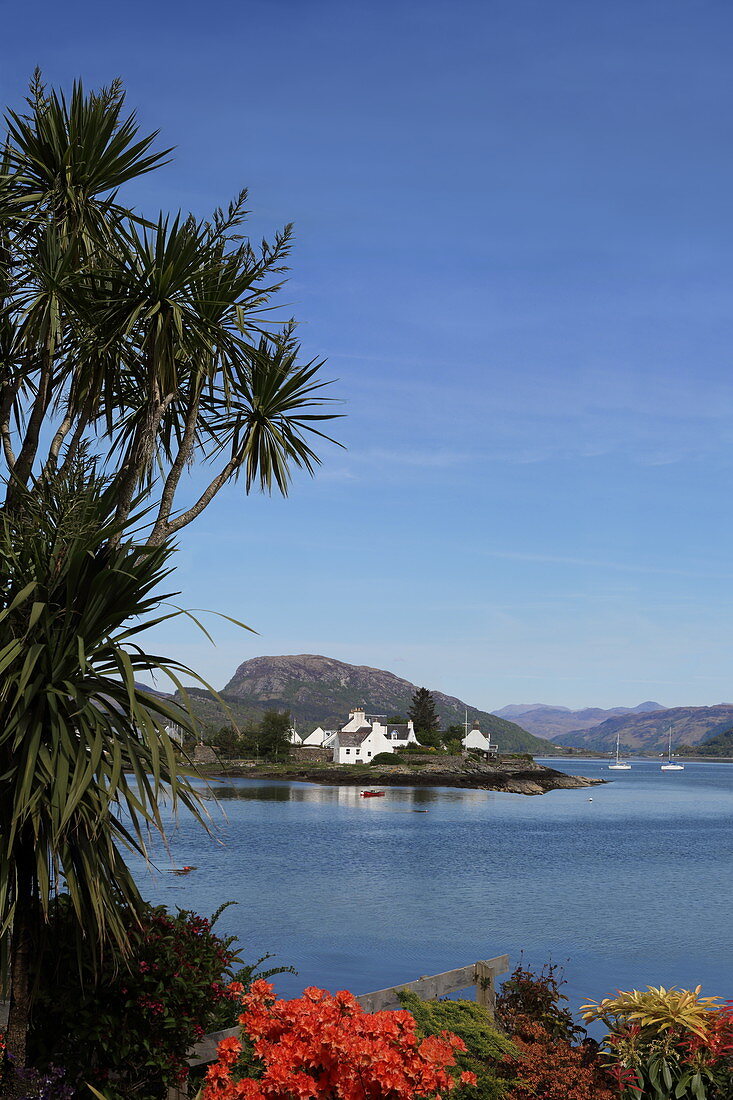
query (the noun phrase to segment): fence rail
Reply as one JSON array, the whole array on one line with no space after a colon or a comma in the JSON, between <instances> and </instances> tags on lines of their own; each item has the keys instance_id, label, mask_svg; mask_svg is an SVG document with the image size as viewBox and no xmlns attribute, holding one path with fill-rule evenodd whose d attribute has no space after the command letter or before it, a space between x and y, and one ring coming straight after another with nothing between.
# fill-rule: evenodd
<instances>
[{"instance_id":1,"label":"fence rail","mask_svg":"<svg viewBox=\"0 0 733 1100\"><path fill-rule=\"evenodd\" d=\"M389 1009L399 1009L401 1005L398 994L402 991L412 992L424 999L434 999L475 986L477 990L476 999L492 1016L495 1009L495 977L507 972L509 967L509 959L506 954L489 960L482 960L464 967L431 976L422 976L416 980L373 992L357 996L357 1000L365 1010L373 1012Z\"/></svg>"},{"instance_id":2,"label":"fence rail","mask_svg":"<svg viewBox=\"0 0 733 1100\"><path fill-rule=\"evenodd\" d=\"M406 991L415 993L423 999L433 999L459 992L471 987L476 986L476 1000L493 1018L496 1002L496 978L509 970L509 955L503 955L487 960L481 960L463 967L435 975L420 977L413 981L357 996L356 999L365 1010L371 1012L400 1008L399 992ZM235 1027L206 1035L193 1047L188 1058L188 1063L192 1068L216 1061L218 1043L225 1038L239 1035L239 1028ZM167 1100L185 1100L185 1092L170 1088Z\"/></svg>"}]
</instances>

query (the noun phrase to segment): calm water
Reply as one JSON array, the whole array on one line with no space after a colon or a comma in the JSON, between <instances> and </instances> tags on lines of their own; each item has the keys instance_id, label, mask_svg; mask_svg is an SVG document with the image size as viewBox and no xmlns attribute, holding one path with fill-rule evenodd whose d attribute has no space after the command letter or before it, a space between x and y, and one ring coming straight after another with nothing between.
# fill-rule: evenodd
<instances>
[{"instance_id":1,"label":"calm water","mask_svg":"<svg viewBox=\"0 0 733 1100\"><path fill-rule=\"evenodd\" d=\"M618 987L702 984L705 992L733 997L733 764L688 763L683 773L661 773L658 763L644 762L599 789L554 792L537 797L452 789L392 788L384 798L363 800L354 788L244 779L212 784L220 805L210 804L219 840L209 840L189 820L181 820L172 836L171 859L159 853L159 873L138 872L145 894L152 900L209 914L225 900L239 902L221 918L220 929L239 935L248 959L269 951L300 972L275 981L280 992L294 994L309 984L361 993L503 953L539 966L548 959L564 964L571 1003L608 994ZM603 761L560 761L558 768L585 775L611 777ZM199 867L188 877L172 876L163 869L181 863Z\"/></svg>"}]
</instances>

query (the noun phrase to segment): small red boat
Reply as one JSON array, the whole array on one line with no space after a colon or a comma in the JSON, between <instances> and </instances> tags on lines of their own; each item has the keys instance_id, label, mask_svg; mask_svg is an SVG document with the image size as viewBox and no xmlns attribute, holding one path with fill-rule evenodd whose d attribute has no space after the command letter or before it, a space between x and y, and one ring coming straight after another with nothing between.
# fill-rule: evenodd
<instances>
[{"instance_id":1,"label":"small red boat","mask_svg":"<svg viewBox=\"0 0 733 1100\"><path fill-rule=\"evenodd\" d=\"M386 793L383 791L361 791L361 797L365 798L374 797L383 797Z\"/></svg>"}]
</instances>

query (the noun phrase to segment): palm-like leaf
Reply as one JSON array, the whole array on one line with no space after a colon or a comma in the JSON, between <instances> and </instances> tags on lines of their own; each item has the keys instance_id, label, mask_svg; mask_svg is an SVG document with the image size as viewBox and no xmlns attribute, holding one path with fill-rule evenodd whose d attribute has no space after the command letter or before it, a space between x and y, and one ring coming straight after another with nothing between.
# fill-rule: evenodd
<instances>
[{"instance_id":1,"label":"palm-like leaf","mask_svg":"<svg viewBox=\"0 0 733 1100\"><path fill-rule=\"evenodd\" d=\"M229 445L232 457L237 463L237 472L244 472L247 492L256 484L261 490L269 492L275 486L286 496L293 467L301 468L312 474L321 460L307 441L308 435L335 442L317 428L317 423L333 419L337 414L321 411L328 399L320 396L320 390L331 383L318 378L323 363L315 360L304 364L298 362L299 347L287 331L278 340L264 337L239 366L236 390L227 406L223 402L216 408L212 408L206 421L218 446Z\"/></svg>"},{"instance_id":2,"label":"palm-like leaf","mask_svg":"<svg viewBox=\"0 0 733 1100\"><path fill-rule=\"evenodd\" d=\"M324 399L321 361L303 362L292 330L272 322L272 296L280 289L293 236L290 225L256 248L243 234L246 193L208 220L160 215L155 224L143 220L119 203L119 189L130 180L155 168L166 154L151 151L155 135L140 137L134 116L123 117L124 99L119 85L90 94L76 83L69 97L45 89L37 76L25 112L7 115L8 138L0 175L0 437L11 478L7 503L40 465L48 468L72 459L85 437L104 453L116 483L119 519L125 519L135 494L161 476L161 502L150 539L155 543L192 520L225 483L243 474L244 487L285 492L296 468L313 473L319 462L314 443L328 439L317 424L333 418ZM187 512L175 511L174 500L182 475L197 459L217 464L211 483Z\"/></svg>"},{"instance_id":3,"label":"palm-like leaf","mask_svg":"<svg viewBox=\"0 0 733 1100\"><path fill-rule=\"evenodd\" d=\"M159 586L170 571L171 546L149 548L115 542L114 496L97 484L81 488L76 478L57 476L49 483L40 483L0 525L0 914L0 934L5 940L19 909L35 900L44 915L58 883L65 881L89 951L99 951L110 941L124 948L126 933L123 903L134 911L140 899L123 857L125 849L145 855L148 830L162 831L160 803L166 797L183 805L202 821L201 802L178 762L165 726L174 722L193 733L194 719L136 684L140 674L163 673L179 686L181 674L192 675L179 663L144 651L138 640L148 626L161 620Z\"/></svg>"},{"instance_id":4,"label":"palm-like leaf","mask_svg":"<svg viewBox=\"0 0 733 1100\"><path fill-rule=\"evenodd\" d=\"M124 95L119 82L96 93L86 94L81 82L75 82L69 99L55 91L46 92L37 73L32 85L28 114L9 111L6 118L10 167L15 175L15 204L19 211L50 214L77 230L90 233L94 239L109 230L109 224L130 213L116 202L116 191L123 184L162 165L170 151L150 152L158 133L140 137L134 113L122 118Z\"/></svg>"}]
</instances>

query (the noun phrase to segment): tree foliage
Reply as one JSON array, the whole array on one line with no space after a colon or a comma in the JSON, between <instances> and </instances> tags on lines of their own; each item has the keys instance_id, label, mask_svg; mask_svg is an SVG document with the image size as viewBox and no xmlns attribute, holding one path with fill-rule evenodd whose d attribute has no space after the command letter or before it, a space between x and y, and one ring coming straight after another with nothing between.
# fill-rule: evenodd
<instances>
[{"instance_id":1,"label":"tree foliage","mask_svg":"<svg viewBox=\"0 0 733 1100\"><path fill-rule=\"evenodd\" d=\"M417 736L434 734L439 729L439 719L432 694L428 689L421 687L416 690L412 697L408 715L413 722ZM426 744L431 743L425 740Z\"/></svg>"},{"instance_id":2,"label":"tree foliage","mask_svg":"<svg viewBox=\"0 0 733 1100\"><path fill-rule=\"evenodd\" d=\"M23 112L8 112L6 149L0 160L0 441L9 479L7 503L11 504L34 471L70 464L85 438L105 458L114 480L118 521L124 522L140 487L159 479L159 495L148 540L156 545L197 517L225 484L242 476L245 488L286 493L294 468L312 473L320 461L312 445L325 438L319 426L334 415L326 411L320 360L302 361L293 323L275 324L271 318L274 297L281 287L292 242L291 225L256 246L245 235L247 192L206 219L160 213L150 221L123 204L124 186L165 163L171 150L155 150L157 133L141 134L134 114L126 112L120 83L89 93L77 82L68 97L46 88L36 74ZM182 505L176 501L190 466L198 461L211 467L209 485Z\"/></svg>"},{"instance_id":3,"label":"tree foliage","mask_svg":"<svg viewBox=\"0 0 733 1100\"><path fill-rule=\"evenodd\" d=\"M252 718L239 728L233 722L216 730L208 739L217 752L224 756L233 757L239 756L275 759L285 759L290 755L290 745L291 719L290 712L270 708L259 718Z\"/></svg>"},{"instance_id":4,"label":"tree foliage","mask_svg":"<svg viewBox=\"0 0 733 1100\"><path fill-rule=\"evenodd\" d=\"M166 727L173 723L193 733L194 720L163 697L144 690L135 678L158 673L180 686L180 676L197 677L179 662L146 652L139 643L144 630L180 613L161 610L161 586L170 572L171 545L140 546L121 538L114 488L100 482L87 463L49 474L19 496L13 509L0 515L0 939L7 978L9 930L13 929L10 968L12 999L7 1043L22 1066L30 992L28 976L55 893L64 882L76 920L78 955L101 959L109 943L126 951L130 929L142 904L137 886L123 858L125 850L146 856L148 831L164 832L160 808L166 799L184 806L203 823L200 798L182 771Z\"/></svg>"},{"instance_id":5,"label":"tree foliage","mask_svg":"<svg viewBox=\"0 0 733 1100\"><path fill-rule=\"evenodd\" d=\"M75 954L76 921L67 895L61 895L52 906L49 940L35 962L39 991L34 1007L29 1043L34 1065L63 1065L76 1082L79 1096L89 1094L88 1083L103 1091L110 1100L149 1099L165 1096L168 1086L182 1085L188 1076L187 1053L202 1034L235 1025L237 1009L225 987L235 976L239 978L242 961L233 937L219 936L213 929L221 910L208 919L183 909L171 914L163 907L143 906L139 925L131 929L129 954L121 961L108 955L96 972L87 959L80 975Z\"/></svg>"},{"instance_id":6,"label":"tree foliage","mask_svg":"<svg viewBox=\"0 0 733 1100\"><path fill-rule=\"evenodd\" d=\"M282 758L289 756L290 746L289 737L291 725L290 713L286 711L281 712L274 709L265 711L256 734L258 755L274 758Z\"/></svg>"}]
</instances>

